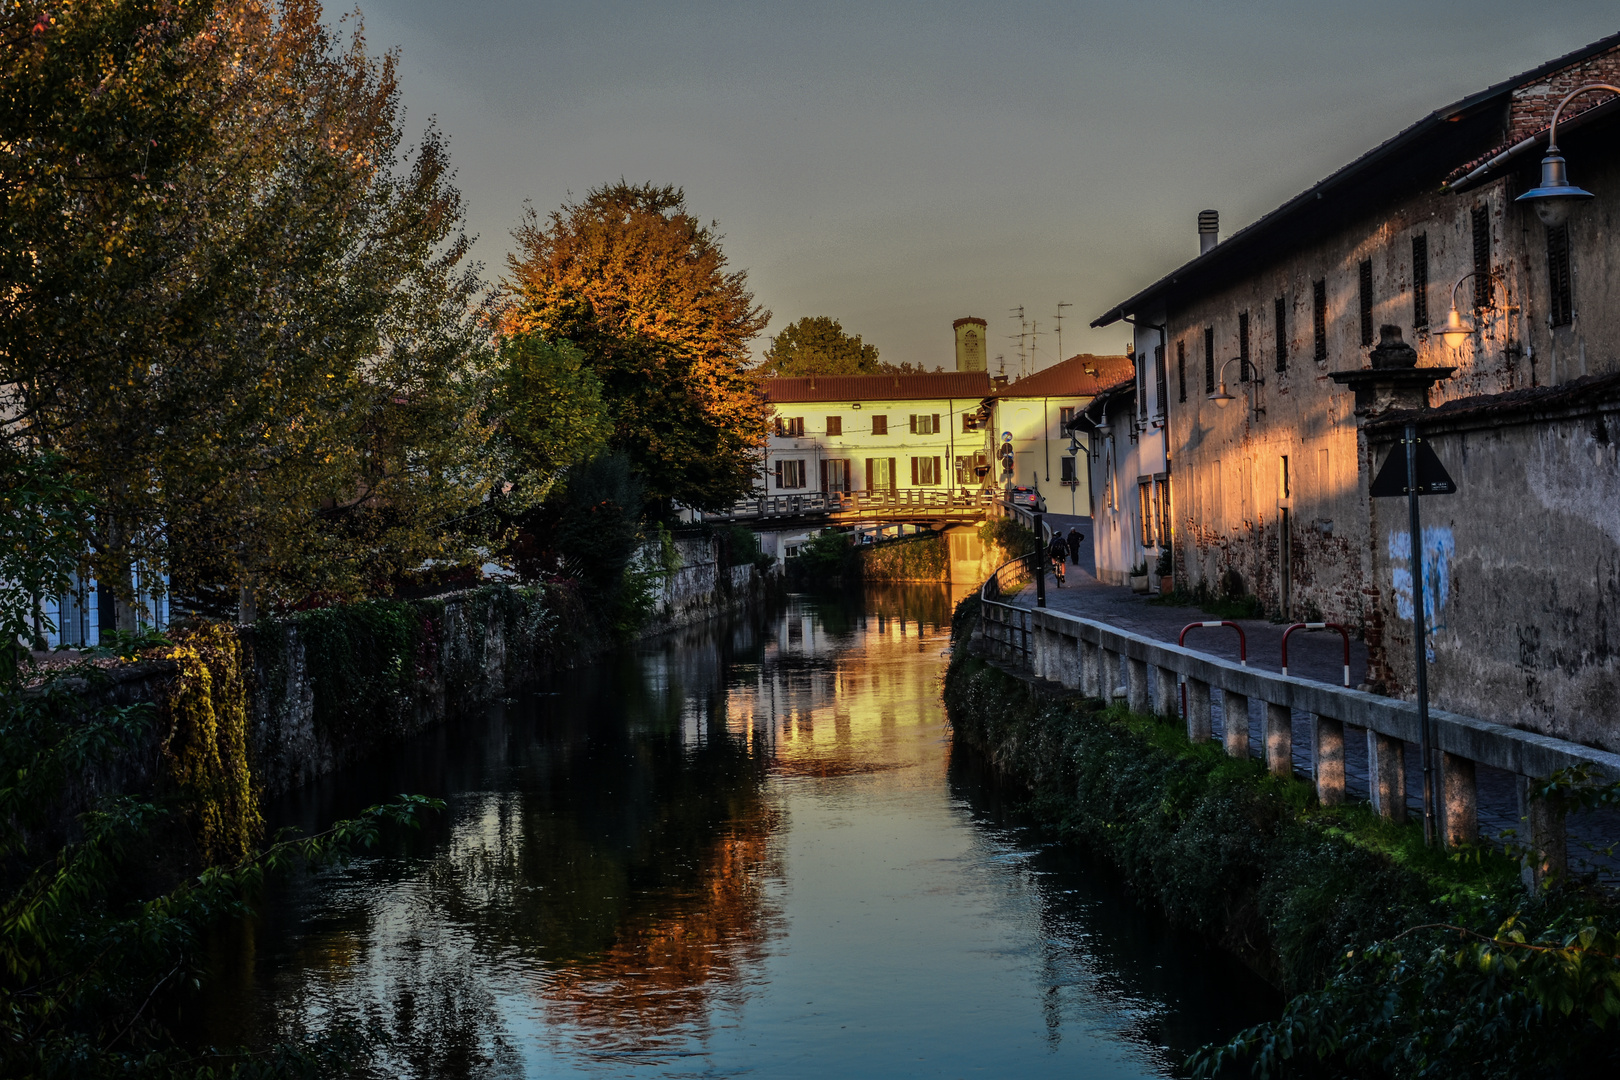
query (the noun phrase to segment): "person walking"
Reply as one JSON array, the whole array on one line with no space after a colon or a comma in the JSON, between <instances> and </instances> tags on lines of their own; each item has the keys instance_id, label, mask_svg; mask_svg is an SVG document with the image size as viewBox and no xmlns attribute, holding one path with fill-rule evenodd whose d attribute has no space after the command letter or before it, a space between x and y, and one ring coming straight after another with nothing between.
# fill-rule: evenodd
<instances>
[{"instance_id":1,"label":"person walking","mask_svg":"<svg viewBox=\"0 0 1620 1080\"><path fill-rule=\"evenodd\" d=\"M1059 589L1065 586L1065 567L1067 551L1067 545L1062 535L1054 532L1048 550L1048 554Z\"/></svg>"},{"instance_id":2,"label":"person walking","mask_svg":"<svg viewBox=\"0 0 1620 1080\"><path fill-rule=\"evenodd\" d=\"M1066 536L1066 544L1070 560L1077 566L1081 543L1085 537L1076 528L1071 526Z\"/></svg>"}]
</instances>

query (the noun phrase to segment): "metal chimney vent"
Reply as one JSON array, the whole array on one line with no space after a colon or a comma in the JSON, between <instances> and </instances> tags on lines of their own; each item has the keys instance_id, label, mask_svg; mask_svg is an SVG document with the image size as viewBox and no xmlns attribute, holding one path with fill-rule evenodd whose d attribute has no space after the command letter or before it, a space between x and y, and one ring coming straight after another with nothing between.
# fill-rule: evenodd
<instances>
[{"instance_id":1,"label":"metal chimney vent","mask_svg":"<svg viewBox=\"0 0 1620 1080\"><path fill-rule=\"evenodd\" d=\"M1207 209L1199 212L1198 217L1198 229L1200 245L1200 255L1207 253L1218 244L1218 228L1219 216L1217 211L1213 209Z\"/></svg>"}]
</instances>

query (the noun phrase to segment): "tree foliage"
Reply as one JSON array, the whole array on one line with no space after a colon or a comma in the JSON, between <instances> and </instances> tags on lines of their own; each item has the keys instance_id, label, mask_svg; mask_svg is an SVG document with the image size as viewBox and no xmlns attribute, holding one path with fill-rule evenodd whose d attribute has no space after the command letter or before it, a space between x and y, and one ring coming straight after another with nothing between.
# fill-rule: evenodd
<instances>
[{"instance_id":1,"label":"tree foliage","mask_svg":"<svg viewBox=\"0 0 1620 1080\"><path fill-rule=\"evenodd\" d=\"M524 510L547 497L566 469L595 457L604 450L612 433L612 422L603 399L601 381L580 350L568 343L550 344L534 333L520 333L504 339L499 348L496 410L503 419L499 441L507 456L503 473L514 486L508 505L515 510Z\"/></svg>"},{"instance_id":2,"label":"tree foliage","mask_svg":"<svg viewBox=\"0 0 1620 1080\"><path fill-rule=\"evenodd\" d=\"M488 432L481 400L485 352L476 316L482 285L465 260L467 243L442 137L430 128L412 151L403 151L394 57L371 58L359 33L340 45L315 0L124 0L61 6L23 0L0 14L0 186L6 193L0 249L0 385L6 436L59 452L98 505L90 536L97 576L131 601L128 568L173 569L182 586L238 585L247 614L257 599L292 600L314 589L356 595L425 557L449 555L457 539L446 527L483 497L478 455Z\"/></svg>"},{"instance_id":3,"label":"tree foliage","mask_svg":"<svg viewBox=\"0 0 1620 1080\"><path fill-rule=\"evenodd\" d=\"M757 372L769 376L857 375L889 373L893 367L880 362L877 347L863 342L861 336L847 334L839 321L825 316L810 316L792 322L775 336Z\"/></svg>"},{"instance_id":4,"label":"tree foliage","mask_svg":"<svg viewBox=\"0 0 1620 1080\"><path fill-rule=\"evenodd\" d=\"M613 427L611 447L628 455L650 501L667 510L672 502L699 508L717 509L752 490L767 410L746 374L749 342L770 319L754 302L743 271L728 271L714 223L704 227L688 211L680 188L620 183L597 188L542 219L532 208L514 234L519 250L510 257L507 286L513 302L502 323L508 334L533 334L550 343L572 342L599 380Z\"/></svg>"}]
</instances>

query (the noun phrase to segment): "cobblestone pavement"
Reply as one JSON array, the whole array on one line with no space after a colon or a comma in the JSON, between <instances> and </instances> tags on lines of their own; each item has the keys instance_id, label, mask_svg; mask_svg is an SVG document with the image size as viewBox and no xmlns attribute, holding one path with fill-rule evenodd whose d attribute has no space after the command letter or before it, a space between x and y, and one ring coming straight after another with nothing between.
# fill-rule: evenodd
<instances>
[{"instance_id":1,"label":"cobblestone pavement","mask_svg":"<svg viewBox=\"0 0 1620 1080\"><path fill-rule=\"evenodd\" d=\"M1078 563L1066 566L1066 586L1059 588L1049 573L1046 583L1046 608L1104 622L1120 629L1173 643L1188 624L1215 619L1198 608L1153 604L1154 597L1135 594L1129 588L1102 584L1094 575L1090 519L1051 514L1045 520L1064 533L1073 524L1086 536ZM1569 822L1571 864L1597 872L1609 885L1620 883L1620 860L1606 850L1620 840L1620 813L1572 815ZM1477 769L1478 812L1481 837L1501 844L1520 828L1521 813L1516 776L1481 764ZM1289 639L1289 674L1338 685L1343 683L1343 639L1330 632L1295 632ZM1247 643L1247 665L1271 671L1281 671L1281 643L1286 624L1245 618L1237 621ZM1370 799L1366 729L1345 725L1346 798L1362 801ZM1239 660L1239 637L1230 627L1198 628L1187 632L1186 646L1227 660ZM1311 778L1312 716L1295 712L1293 755L1296 775ZM1421 816L1421 755L1416 744L1406 744L1409 812ZM1259 758L1263 752L1263 702L1250 701L1250 755ZM1360 686L1366 679L1366 645L1353 637L1350 644L1350 686ZM1212 687L1214 739L1220 741L1226 728L1221 691ZM1032 582L1009 600L1022 606L1034 607L1035 588ZM1125 683L1123 664L1116 685Z\"/></svg>"}]
</instances>

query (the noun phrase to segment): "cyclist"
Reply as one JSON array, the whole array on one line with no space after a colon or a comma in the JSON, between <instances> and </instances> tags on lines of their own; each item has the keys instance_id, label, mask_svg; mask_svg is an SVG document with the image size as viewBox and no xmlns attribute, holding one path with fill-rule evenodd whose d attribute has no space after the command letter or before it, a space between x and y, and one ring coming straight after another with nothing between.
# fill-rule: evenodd
<instances>
[{"instance_id":1,"label":"cyclist","mask_svg":"<svg viewBox=\"0 0 1620 1080\"><path fill-rule=\"evenodd\" d=\"M1048 558L1052 565L1053 572L1059 588L1065 587L1065 569L1068 553L1068 548L1062 534L1054 533L1047 551Z\"/></svg>"}]
</instances>

